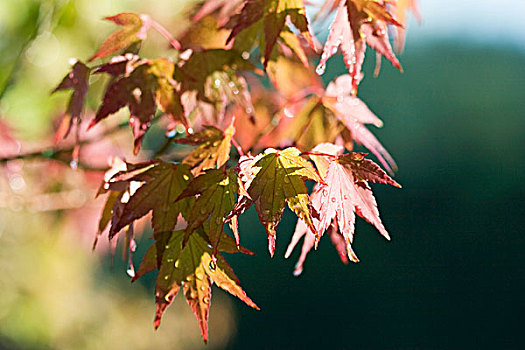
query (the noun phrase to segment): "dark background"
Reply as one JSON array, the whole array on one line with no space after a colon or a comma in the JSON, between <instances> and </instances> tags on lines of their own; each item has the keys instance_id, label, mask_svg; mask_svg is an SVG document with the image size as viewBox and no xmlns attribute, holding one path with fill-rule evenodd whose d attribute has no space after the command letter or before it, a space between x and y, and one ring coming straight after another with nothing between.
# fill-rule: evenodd
<instances>
[{"instance_id":1,"label":"dark background","mask_svg":"<svg viewBox=\"0 0 525 350\"><path fill-rule=\"evenodd\" d=\"M408 50L400 57L406 73L400 74L386 62L378 79L372 78L373 54L369 57L366 77L361 86L360 95L385 122L384 129L373 131L395 157L400 169L395 178L403 185L402 189L373 185L382 219L392 238L389 243L370 225L359 218L356 226L355 250L361 260L358 264L342 265L328 238L323 238L318 250L309 254L303 274L297 278L291 276L300 248L286 261L283 256L295 225L295 217L288 211L278 229L276 258L272 259L267 255L265 234L253 211L241 220L242 243L257 253L255 257L233 256L229 258L245 289L261 308L257 313L236 300L235 305L238 315L238 333L231 347L238 349L298 348L331 348L336 349L385 348L420 349L483 348L500 349L520 347L519 331L524 324L525 303L523 298L524 276L523 199L525 193L523 156L525 104L523 94L525 57L509 49L468 46L461 44L437 43ZM345 71L342 64L332 62L326 80Z\"/></svg>"}]
</instances>

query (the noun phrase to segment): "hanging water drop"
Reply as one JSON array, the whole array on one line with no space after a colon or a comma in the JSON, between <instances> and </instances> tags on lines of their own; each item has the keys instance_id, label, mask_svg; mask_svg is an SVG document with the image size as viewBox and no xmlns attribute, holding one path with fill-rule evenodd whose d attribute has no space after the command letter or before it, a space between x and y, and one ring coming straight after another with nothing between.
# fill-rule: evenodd
<instances>
[{"instance_id":1,"label":"hanging water drop","mask_svg":"<svg viewBox=\"0 0 525 350\"><path fill-rule=\"evenodd\" d=\"M132 278L136 277L135 276L135 271L133 266L131 265L130 265L127 270L126 273Z\"/></svg>"},{"instance_id":2,"label":"hanging water drop","mask_svg":"<svg viewBox=\"0 0 525 350\"><path fill-rule=\"evenodd\" d=\"M325 64L319 64L316 68L316 74L320 75L324 74L325 70Z\"/></svg>"}]
</instances>

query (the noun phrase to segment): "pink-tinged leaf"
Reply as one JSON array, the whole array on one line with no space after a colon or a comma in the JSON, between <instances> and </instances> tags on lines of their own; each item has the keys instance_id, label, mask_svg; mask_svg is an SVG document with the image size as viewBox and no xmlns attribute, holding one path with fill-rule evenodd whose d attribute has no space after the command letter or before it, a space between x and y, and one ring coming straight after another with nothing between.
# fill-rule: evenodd
<instances>
[{"instance_id":1,"label":"pink-tinged leaf","mask_svg":"<svg viewBox=\"0 0 525 350\"><path fill-rule=\"evenodd\" d=\"M336 157L342 154L345 149L341 146L330 143L321 143L312 149L310 153L310 157L314 162L319 173L324 180L325 176L331 161Z\"/></svg>"},{"instance_id":2,"label":"pink-tinged leaf","mask_svg":"<svg viewBox=\"0 0 525 350\"><path fill-rule=\"evenodd\" d=\"M364 124L372 124L379 127L382 126L382 121L370 111L366 105L358 98L345 94L349 90L344 87L351 79L347 74L339 77L334 81L330 83L323 98L323 104L332 111L336 116L346 127L350 131L352 139L359 144L361 144L370 150L379 160L384 167L390 172L397 169L396 163L388 152L371 132L366 128Z\"/></svg>"},{"instance_id":3,"label":"pink-tinged leaf","mask_svg":"<svg viewBox=\"0 0 525 350\"><path fill-rule=\"evenodd\" d=\"M394 3L389 5L393 8L392 11L394 13L396 18L403 26L396 27L396 35L394 41L394 45L397 52L402 52L404 48L405 40L405 27L407 22L406 15L406 11L411 11L414 16L418 22L422 22L422 17L419 11L417 1L415 0L398 0Z\"/></svg>"},{"instance_id":4,"label":"pink-tinged leaf","mask_svg":"<svg viewBox=\"0 0 525 350\"><path fill-rule=\"evenodd\" d=\"M351 85L351 77L345 74L338 77L328 85L325 92L325 96L334 98L329 101L339 115L348 115L363 124L372 124L378 127L382 127L383 123L366 105L363 101L356 97L352 96Z\"/></svg>"},{"instance_id":5,"label":"pink-tinged leaf","mask_svg":"<svg viewBox=\"0 0 525 350\"><path fill-rule=\"evenodd\" d=\"M344 264L348 264L348 250L347 252L348 247L343 236L339 234L338 229L337 222L333 221L331 226L328 230L328 234L341 260ZM351 261L355 262L359 262L359 260L352 250L350 255L352 256Z\"/></svg>"},{"instance_id":6,"label":"pink-tinged leaf","mask_svg":"<svg viewBox=\"0 0 525 350\"><path fill-rule=\"evenodd\" d=\"M317 215L312 216L314 224L321 237L327 229L334 245L342 261L346 263L348 259L354 262L360 261L352 249L355 221L355 213L376 227L385 238L390 239L388 234L379 217L376 201L365 179L369 177L372 181L399 186L396 182L390 178L376 165L370 161L365 161L363 153L350 153L338 157L318 155L316 164L321 164L320 168L324 168L328 162L328 167L326 171L325 182L316 185L310 197L311 204ZM294 273L297 275L301 272L306 255L316 243L314 234L303 222L298 222L291 242L285 256L289 256L301 237L305 236L302 251ZM320 145L320 149L330 152L331 147L334 154L339 151L336 147L332 147L326 144Z\"/></svg>"},{"instance_id":7,"label":"pink-tinged leaf","mask_svg":"<svg viewBox=\"0 0 525 350\"><path fill-rule=\"evenodd\" d=\"M302 273L303 269L303 265L305 260L308 253L314 245L316 240L315 234L311 230L302 219L298 219L295 230L290 243L285 254L285 258L289 258L293 250L301 238L304 236L304 240L300 256L296 264L293 272L294 276L298 276Z\"/></svg>"},{"instance_id":8,"label":"pink-tinged leaf","mask_svg":"<svg viewBox=\"0 0 525 350\"><path fill-rule=\"evenodd\" d=\"M365 39L368 45L389 60L393 65L393 66L402 71L402 68L392 49L389 39L388 35L387 26L384 22L378 21L366 24L363 24L361 28L361 32Z\"/></svg>"},{"instance_id":9,"label":"pink-tinged leaf","mask_svg":"<svg viewBox=\"0 0 525 350\"><path fill-rule=\"evenodd\" d=\"M360 37L354 38L348 17L345 1L341 1L338 7L334 21L330 26L330 32L322 53L321 59L315 71L320 75L324 73L327 60L336 53L338 48L340 47L343 55L343 59L348 70L351 80L348 87L352 87L352 94L355 95L359 83L362 77L361 69L365 54L366 46Z\"/></svg>"},{"instance_id":10,"label":"pink-tinged leaf","mask_svg":"<svg viewBox=\"0 0 525 350\"><path fill-rule=\"evenodd\" d=\"M89 60L90 61L97 59L106 57L125 48L138 41L146 39L147 31L151 25L151 21L149 17L145 15L141 15L134 13L121 13L114 16L106 17L105 19L113 22L123 28L110 35L103 43L98 50Z\"/></svg>"},{"instance_id":11,"label":"pink-tinged leaf","mask_svg":"<svg viewBox=\"0 0 525 350\"><path fill-rule=\"evenodd\" d=\"M319 221L317 227L318 231L322 234L330 225L333 219L336 219L340 230L342 232L348 247L353 241L354 226L355 220L353 198L350 197L353 191L354 181L352 174L345 173L344 168L333 160L328 168L325 180L326 184L320 186L312 193L311 198L312 206L317 212Z\"/></svg>"},{"instance_id":12,"label":"pink-tinged leaf","mask_svg":"<svg viewBox=\"0 0 525 350\"><path fill-rule=\"evenodd\" d=\"M88 91L90 70L84 63L77 61L73 66L71 72L66 75L58 86L54 89L52 93L61 90L73 89L73 93L69 101L67 112L64 116L60 127L56 135L56 142L66 137L69 133L73 124L79 123L84 106L86 95Z\"/></svg>"},{"instance_id":13,"label":"pink-tinged leaf","mask_svg":"<svg viewBox=\"0 0 525 350\"><path fill-rule=\"evenodd\" d=\"M244 0L207 0L200 8L196 14L192 17L192 21L196 22L201 20L201 19L214 13L218 14L217 15L217 23L219 27L223 26L227 23L231 16L235 14L239 10L241 5Z\"/></svg>"}]
</instances>

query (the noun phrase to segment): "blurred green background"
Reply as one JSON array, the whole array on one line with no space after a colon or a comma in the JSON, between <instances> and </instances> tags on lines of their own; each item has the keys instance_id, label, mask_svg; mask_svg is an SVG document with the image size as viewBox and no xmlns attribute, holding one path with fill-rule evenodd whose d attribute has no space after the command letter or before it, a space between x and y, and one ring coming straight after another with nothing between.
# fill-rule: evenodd
<instances>
[{"instance_id":1,"label":"blurred green background","mask_svg":"<svg viewBox=\"0 0 525 350\"><path fill-rule=\"evenodd\" d=\"M385 128L373 131L395 158L400 168L395 179L403 185L402 190L373 185L384 223L393 239L387 242L363 219L356 225L355 250L362 262L343 266L331 244L325 237L316 252L309 253L302 276L296 278L291 275L298 251L288 260L282 258L296 221L288 211L280 225L275 259L268 258L265 234L252 209L241 220L241 242L258 255L228 257L246 291L262 310L257 312L215 290L211 316L209 348L264 349L314 348L347 349L520 349L519 333L525 323L524 274L523 199L525 194L524 175L525 54L522 43L474 40L472 36L446 38L428 30L434 17L423 11L429 22L424 37L411 41L411 34L420 28L411 25L405 53L400 57L406 73L400 74L386 62L378 79L372 78L374 54L369 55L359 96L385 121ZM0 349L201 348L196 320L181 299L169 309L159 332L152 332L154 275L132 286L125 274L125 266L117 255L112 269L108 257L90 253L90 237L77 237L63 221L64 212L26 212L11 203L0 208ZM51 122L67 95L48 96L68 68L68 57L86 58L113 27L99 18L124 10L145 11L174 31L185 1L54 1L4 0L0 1L0 116L20 138L44 139L51 131ZM328 81L345 71L340 58L333 58L324 77ZM4 199L10 183L1 186ZM488 31L498 23L485 21Z\"/></svg>"}]
</instances>

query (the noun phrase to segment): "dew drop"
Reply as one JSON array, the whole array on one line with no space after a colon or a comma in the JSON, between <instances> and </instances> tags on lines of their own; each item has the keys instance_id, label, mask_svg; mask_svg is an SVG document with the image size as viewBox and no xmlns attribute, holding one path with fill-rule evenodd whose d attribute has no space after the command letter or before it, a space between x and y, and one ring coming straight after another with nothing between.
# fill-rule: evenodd
<instances>
[{"instance_id":1,"label":"dew drop","mask_svg":"<svg viewBox=\"0 0 525 350\"><path fill-rule=\"evenodd\" d=\"M167 275L165 275L164 278L164 280L168 280L169 276Z\"/></svg>"},{"instance_id":2,"label":"dew drop","mask_svg":"<svg viewBox=\"0 0 525 350\"><path fill-rule=\"evenodd\" d=\"M318 75L320 75L324 74L325 70L325 64L319 64L316 68L316 70L315 70Z\"/></svg>"},{"instance_id":3,"label":"dew drop","mask_svg":"<svg viewBox=\"0 0 525 350\"><path fill-rule=\"evenodd\" d=\"M203 286L200 287L201 291L205 291L207 289Z\"/></svg>"},{"instance_id":4,"label":"dew drop","mask_svg":"<svg viewBox=\"0 0 525 350\"><path fill-rule=\"evenodd\" d=\"M108 190L110 186L109 183L105 183L103 187L104 187L104 189Z\"/></svg>"},{"instance_id":5,"label":"dew drop","mask_svg":"<svg viewBox=\"0 0 525 350\"><path fill-rule=\"evenodd\" d=\"M133 266L129 266L131 267L128 267L127 271L126 271L129 277L130 276L131 278L135 277L135 272Z\"/></svg>"},{"instance_id":6,"label":"dew drop","mask_svg":"<svg viewBox=\"0 0 525 350\"><path fill-rule=\"evenodd\" d=\"M180 264L180 260L177 260L174 265L176 267L174 268L179 268Z\"/></svg>"},{"instance_id":7,"label":"dew drop","mask_svg":"<svg viewBox=\"0 0 525 350\"><path fill-rule=\"evenodd\" d=\"M171 138L175 137L177 133L177 131L175 128L170 130L166 133L166 137Z\"/></svg>"},{"instance_id":8,"label":"dew drop","mask_svg":"<svg viewBox=\"0 0 525 350\"><path fill-rule=\"evenodd\" d=\"M346 195L344 195L343 198L344 200L348 200L348 196Z\"/></svg>"},{"instance_id":9,"label":"dew drop","mask_svg":"<svg viewBox=\"0 0 525 350\"><path fill-rule=\"evenodd\" d=\"M190 179L188 175L184 174L183 177L184 180L187 181Z\"/></svg>"},{"instance_id":10,"label":"dew drop","mask_svg":"<svg viewBox=\"0 0 525 350\"><path fill-rule=\"evenodd\" d=\"M325 189L324 188L322 192L323 196L327 196L328 195L328 191Z\"/></svg>"},{"instance_id":11,"label":"dew drop","mask_svg":"<svg viewBox=\"0 0 525 350\"><path fill-rule=\"evenodd\" d=\"M332 197L331 200L332 203L335 203L336 202L336 198L334 197Z\"/></svg>"},{"instance_id":12,"label":"dew drop","mask_svg":"<svg viewBox=\"0 0 525 350\"><path fill-rule=\"evenodd\" d=\"M211 260L209 264L209 268L213 271L215 271L217 266L216 262L213 260Z\"/></svg>"},{"instance_id":13,"label":"dew drop","mask_svg":"<svg viewBox=\"0 0 525 350\"><path fill-rule=\"evenodd\" d=\"M75 170L77 169L78 165L78 163L76 159L74 159L70 161L70 167Z\"/></svg>"},{"instance_id":14,"label":"dew drop","mask_svg":"<svg viewBox=\"0 0 525 350\"><path fill-rule=\"evenodd\" d=\"M209 298L207 297L205 297L202 299L203 303L208 304L209 302Z\"/></svg>"},{"instance_id":15,"label":"dew drop","mask_svg":"<svg viewBox=\"0 0 525 350\"><path fill-rule=\"evenodd\" d=\"M205 277L204 276L202 272L196 272L195 276L196 276L197 279L201 280Z\"/></svg>"},{"instance_id":16,"label":"dew drop","mask_svg":"<svg viewBox=\"0 0 525 350\"><path fill-rule=\"evenodd\" d=\"M248 60L250 57L250 53L247 51L243 51L241 55L244 60Z\"/></svg>"},{"instance_id":17,"label":"dew drop","mask_svg":"<svg viewBox=\"0 0 525 350\"><path fill-rule=\"evenodd\" d=\"M221 83L220 79L216 79L214 82L215 87L220 87Z\"/></svg>"}]
</instances>

